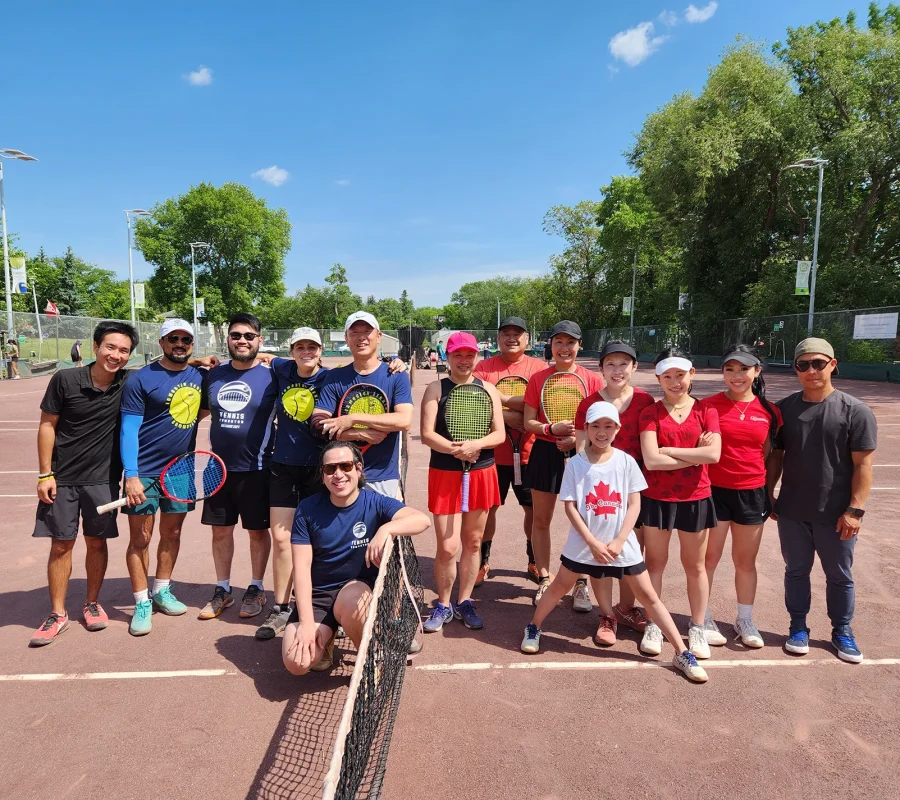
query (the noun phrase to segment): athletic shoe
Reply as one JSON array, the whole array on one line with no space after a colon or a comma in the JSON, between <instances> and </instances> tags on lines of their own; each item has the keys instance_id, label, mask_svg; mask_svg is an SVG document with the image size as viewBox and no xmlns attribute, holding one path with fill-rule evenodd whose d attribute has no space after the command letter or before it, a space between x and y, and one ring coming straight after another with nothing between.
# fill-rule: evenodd
<instances>
[{"instance_id":1,"label":"athletic shoe","mask_svg":"<svg viewBox=\"0 0 900 800\"><path fill-rule=\"evenodd\" d=\"M617 623L614 617L601 615L599 625L594 635L593 640L596 645L606 647L616 644Z\"/></svg>"},{"instance_id":2,"label":"athletic shoe","mask_svg":"<svg viewBox=\"0 0 900 800\"><path fill-rule=\"evenodd\" d=\"M266 603L266 593L254 585L250 585L243 596L239 617L244 618L249 618L259 615L265 609Z\"/></svg>"},{"instance_id":3,"label":"athletic shoe","mask_svg":"<svg viewBox=\"0 0 900 800\"><path fill-rule=\"evenodd\" d=\"M227 591L222 587L216 586L212 600L206 604L199 614L197 619L207 620L219 617L225 609L233 605L234 601L231 591Z\"/></svg>"},{"instance_id":4,"label":"athletic shoe","mask_svg":"<svg viewBox=\"0 0 900 800\"><path fill-rule=\"evenodd\" d=\"M152 602L148 599L139 602L135 604L134 613L131 621L129 625L129 634L136 636L140 636L148 634L151 630L152 624Z\"/></svg>"},{"instance_id":5,"label":"athletic shoe","mask_svg":"<svg viewBox=\"0 0 900 800\"><path fill-rule=\"evenodd\" d=\"M809 629L806 628L798 630L791 630L788 638L783 647L787 652L798 655L806 655L809 651Z\"/></svg>"},{"instance_id":6,"label":"athletic shoe","mask_svg":"<svg viewBox=\"0 0 900 800\"><path fill-rule=\"evenodd\" d=\"M645 654L651 656L656 656L661 653L663 638L662 630L652 622L648 622L645 629L644 634L639 646L640 651Z\"/></svg>"},{"instance_id":7,"label":"athletic shoe","mask_svg":"<svg viewBox=\"0 0 900 800\"><path fill-rule=\"evenodd\" d=\"M707 608L705 620L702 627L705 635L707 644L714 646L724 646L727 642L727 638L721 633L712 617L710 610ZM700 658L709 657L707 656L696 656Z\"/></svg>"},{"instance_id":8,"label":"athletic shoe","mask_svg":"<svg viewBox=\"0 0 900 800\"><path fill-rule=\"evenodd\" d=\"M643 609L637 605L623 611L619 605L615 605L613 609L615 617L618 623L639 632L645 631L648 623L648 619Z\"/></svg>"},{"instance_id":9,"label":"athletic shoe","mask_svg":"<svg viewBox=\"0 0 900 800\"><path fill-rule=\"evenodd\" d=\"M287 623L291 613L291 608L287 605L280 610L277 608L273 608L264 622L255 632L255 638L261 640L268 640L274 638L283 631Z\"/></svg>"},{"instance_id":10,"label":"athletic shoe","mask_svg":"<svg viewBox=\"0 0 900 800\"><path fill-rule=\"evenodd\" d=\"M421 640L417 639L413 639L408 649L408 655L413 656L419 653L423 648L423 644Z\"/></svg>"},{"instance_id":11,"label":"athletic shoe","mask_svg":"<svg viewBox=\"0 0 900 800\"><path fill-rule=\"evenodd\" d=\"M167 615L174 616L183 615L187 610L187 606L176 598L172 592L171 587L167 585L154 593L152 600L154 608L158 611Z\"/></svg>"},{"instance_id":12,"label":"athletic shoe","mask_svg":"<svg viewBox=\"0 0 900 800\"><path fill-rule=\"evenodd\" d=\"M705 670L699 666L695 656L690 651L686 650L681 653L674 656L672 662L673 666L682 672L689 680L700 683L704 683L708 680L708 676Z\"/></svg>"},{"instance_id":13,"label":"athletic shoe","mask_svg":"<svg viewBox=\"0 0 900 800\"><path fill-rule=\"evenodd\" d=\"M98 602L86 602L83 607L83 616L86 630L91 631L97 631L105 629L108 624L108 616L102 607Z\"/></svg>"},{"instance_id":14,"label":"athletic shoe","mask_svg":"<svg viewBox=\"0 0 900 800\"><path fill-rule=\"evenodd\" d=\"M832 635L832 644L835 648L840 659L852 663L861 663L863 660L863 655L856 643L851 629L848 625L833 629Z\"/></svg>"},{"instance_id":15,"label":"athletic shoe","mask_svg":"<svg viewBox=\"0 0 900 800\"><path fill-rule=\"evenodd\" d=\"M525 635L521 644L521 651L530 654L537 654L540 650L540 643L541 631L536 625L529 623L525 629Z\"/></svg>"},{"instance_id":16,"label":"athletic shoe","mask_svg":"<svg viewBox=\"0 0 900 800\"><path fill-rule=\"evenodd\" d=\"M449 622L455 616L451 605L445 606L438 602L433 609L430 615L423 624L423 630L426 632L439 632L442 628L444 624Z\"/></svg>"},{"instance_id":17,"label":"athletic shoe","mask_svg":"<svg viewBox=\"0 0 900 800\"><path fill-rule=\"evenodd\" d=\"M477 615L475 607L470 599L458 604L454 607L453 613L455 618L461 620L466 627L473 630L479 630L483 628L484 624L480 617Z\"/></svg>"},{"instance_id":18,"label":"athletic shoe","mask_svg":"<svg viewBox=\"0 0 900 800\"><path fill-rule=\"evenodd\" d=\"M536 606L538 605L544 593L546 592L550 585L550 581L549 577L547 578L543 578L540 582L533 599L533 605Z\"/></svg>"},{"instance_id":19,"label":"athletic shoe","mask_svg":"<svg viewBox=\"0 0 900 800\"><path fill-rule=\"evenodd\" d=\"M482 563L478 572L474 586L477 587L481 586L486 579L488 579L490 571L490 564L486 561Z\"/></svg>"},{"instance_id":20,"label":"athletic shoe","mask_svg":"<svg viewBox=\"0 0 900 800\"><path fill-rule=\"evenodd\" d=\"M541 579L540 578L540 573L534 561L528 563L526 571L526 577L533 582L539 584Z\"/></svg>"},{"instance_id":21,"label":"athletic shoe","mask_svg":"<svg viewBox=\"0 0 900 800\"><path fill-rule=\"evenodd\" d=\"M706 637L707 632L704 627L690 624L688 636L689 651L698 659L708 659L710 656L709 643Z\"/></svg>"},{"instance_id":22,"label":"athletic shoe","mask_svg":"<svg viewBox=\"0 0 900 800\"><path fill-rule=\"evenodd\" d=\"M743 645L750 648L758 649L764 647L764 642L761 635L751 619L738 617L733 626L734 631L736 635L736 639L740 639Z\"/></svg>"},{"instance_id":23,"label":"athletic shoe","mask_svg":"<svg viewBox=\"0 0 900 800\"><path fill-rule=\"evenodd\" d=\"M317 661L310 665L310 671L323 672L332 668L334 659L334 648L335 636L333 633L325 646L321 657Z\"/></svg>"},{"instance_id":24,"label":"athletic shoe","mask_svg":"<svg viewBox=\"0 0 900 800\"><path fill-rule=\"evenodd\" d=\"M578 581L575 585L572 595L573 601L573 611L581 613L588 613L592 611L593 607L588 586L586 582Z\"/></svg>"},{"instance_id":25,"label":"athletic shoe","mask_svg":"<svg viewBox=\"0 0 900 800\"><path fill-rule=\"evenodd\" d=\"M31 638L29 644L33 647L47 646L54 641L56 637L67 629L69 624L69 619L67 615L60 615L56 613L51 613L43 622Z\"/></svg>"}]
</instances>

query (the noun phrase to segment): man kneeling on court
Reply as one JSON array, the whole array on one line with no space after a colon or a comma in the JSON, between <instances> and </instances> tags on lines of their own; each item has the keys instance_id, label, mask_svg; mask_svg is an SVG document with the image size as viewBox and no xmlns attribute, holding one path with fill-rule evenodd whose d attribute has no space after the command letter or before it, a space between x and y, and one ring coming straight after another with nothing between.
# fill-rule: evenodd
<instances>
[{"instance_id":1,"label":"man kneeling on court","mask_svg":"<svg viewBox=\"0 0 900 800\"><path fill-rule=\"evenodd\" d=\"M320 459L324 490L302 501L296 511L291 537L296 606L284 631L282 653L285 666L291 674L302 675L309 671L326 671L332 666L334 639L340 625L358 649L379 565L392 537L419 534L431 527L427 515L385 495L370 491L360 491L365 482L360 451L353 443L334 441L325 446Z\"/></svg>"}]
</instances>

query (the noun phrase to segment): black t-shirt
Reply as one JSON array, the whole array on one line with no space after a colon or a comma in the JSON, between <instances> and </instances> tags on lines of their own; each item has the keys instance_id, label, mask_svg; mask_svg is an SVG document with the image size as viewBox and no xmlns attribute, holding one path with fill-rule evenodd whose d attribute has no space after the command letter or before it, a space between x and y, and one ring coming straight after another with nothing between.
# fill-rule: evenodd
<instances>
[{"instance_id":1,"label":"black t-shirt","mask_svg":"<svg viewBox=\"0 0 900 800\"><path fill-rule=\"evenodd\" d=\"M783 424L776 436L776 448L784 450L784 464L781 489L775 505L776 513L798 521L835 524L850 502L853 471L852 452L875 450L877 438L877 426L873 412L866 404L851 395L836 390L821 402L805 402L800 391L778 402L783 418Z\"/></svg>"},{"instance_id":2,"label":"black t-shirt","mask_svg":"<svg viewBox=\"0 0 900 800\"><path fill-rule=\"evenodd\" d=\"M59 417L52 459L52 468L58 485L83 485L117 483L121 479L122 469L119 444L120 406L127 370L119 370L110 386L104 391L95 388L90 375L91 365L58 372L52 377L40 406L42 411Z\"/></svg>"},{"instance_id":3,"label":"black t-shirt","mask_svg":"<svg viewBox=\"0 0 900 800\"><path fill-rule=\"evenodd\" d=\"M442 378L441 383L441 395L438 405L438 411L435 426L435 432L448 440L454 441L448 430L445 417L445 407L449 393L456 384L449 378ZM429 467L440 470L462 472L464 462L451 455L432 450ZM494 464L494 451L491 447L481 450L478 460L470 465L470 470L477 470L489 467ZM472 383L479 386L485 385L481 379L475 378Z\"/></svg>"}]
</instances>

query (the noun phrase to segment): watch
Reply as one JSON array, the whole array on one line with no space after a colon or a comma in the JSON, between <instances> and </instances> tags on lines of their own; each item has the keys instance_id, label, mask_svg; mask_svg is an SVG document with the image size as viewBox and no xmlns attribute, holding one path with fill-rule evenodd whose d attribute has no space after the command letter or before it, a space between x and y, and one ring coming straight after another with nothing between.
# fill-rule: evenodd
<instances>
[{"instance_id":1,"label":"watch","mask_svg":"<svg viewBox=\"0 0 900 800\"><path fill-rule=\"evenodd\" d=\"M858 519L862 519L866 511L863 509L850 506L846 509L845 513L849 515Z\"/></svg>"}]
</instances>

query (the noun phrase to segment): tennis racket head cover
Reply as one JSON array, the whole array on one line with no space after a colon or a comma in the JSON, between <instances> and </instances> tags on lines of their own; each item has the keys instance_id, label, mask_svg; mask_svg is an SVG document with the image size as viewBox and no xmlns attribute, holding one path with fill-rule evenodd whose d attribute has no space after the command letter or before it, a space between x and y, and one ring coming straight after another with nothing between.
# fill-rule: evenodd
<instances>
[{"instance_id":1,"label":"tennis racket head cover","mask_svg":"<svg viewBox=\"0 0 900 800\"><path fill-rule=\"evenodd\" d=\"M338 408L338 417L353 414L361 414L378 415L387 414L389 410L388 398L382 389L372 384L359 383L348 388L342 398ZM358 429L367 429L366 425L357 423L352 426Z\"/></svg>"},{"instance_id":2,"label":"tennis racket head cover","mask_svg":"<svg viewBox=\"0 0 900 800\"><path fill-rule=\"evenodd\" d=\"M541 393L541 407L549 423L574 420L580 403L587 395L586 385L580 376L574 373L566 372L555 372L545 380Z\"/></svg>"},{"instance_id":3,"label":"tennis racket head cover","mask_svg":"<svg viewBox=\"0 0 900 800\"><path fill-rule=\"evenodd\" d=\"M457 384L448 393L444 406L444 418L452 441L456 442L473 441L486 437L490 432L493 413L493 404L491 396L484 388L475 384Z\"/></svg>"},{"instance_id":4,"label":"tennis racket head cover","mask_svg":"<svg viewBox=\"0 0 900 800\"><path fill-rule=\"evenodd\" d=\"M224 462L216 454L206 451L193 451L178 456L165 466L160 476L159 485L165 497L175 502L189 503L211 496L220 490L225 483L227 472Z\"/></svg>"}]
</instances>

